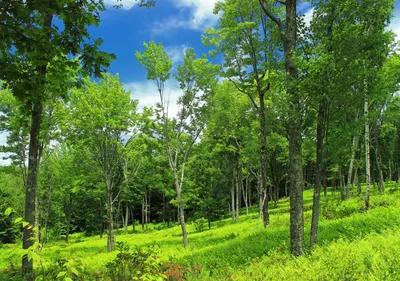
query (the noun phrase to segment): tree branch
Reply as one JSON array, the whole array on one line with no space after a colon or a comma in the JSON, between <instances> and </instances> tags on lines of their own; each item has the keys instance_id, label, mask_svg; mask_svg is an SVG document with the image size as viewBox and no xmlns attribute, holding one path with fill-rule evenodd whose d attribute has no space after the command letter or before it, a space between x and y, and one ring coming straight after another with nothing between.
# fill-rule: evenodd
<instances>
[{"instance_id":1,"label":"tree branch","mask_svg":"<svg viewBox=\"0 0 400 281\"><path fill-rule=\"evenodd\" d=\"M259 0L259 2L264 12L271 20L277 24L280 34L283 35L283 25L281 20L273 15L269 10L267 7L265 0Z\"/></svg>"}]
</instances>

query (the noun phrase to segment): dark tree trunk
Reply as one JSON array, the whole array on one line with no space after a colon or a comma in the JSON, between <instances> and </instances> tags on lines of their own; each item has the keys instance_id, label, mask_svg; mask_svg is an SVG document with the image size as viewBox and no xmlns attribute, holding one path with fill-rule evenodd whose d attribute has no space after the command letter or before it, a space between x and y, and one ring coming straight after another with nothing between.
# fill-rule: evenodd
<instances>
[{"instance_id":1,"label":"dark tree trunk","mask_svg":"<svg viewBox=\"0 0 400 281\"><path fill-rule=\"evenodd\" d=\"M69 241L69 236L71 228L71 224L72 206L72 198L70 193L69 196L68 201L65 206L66 225L66 237L65 239L68 244Z\"/></svg>"},{"instance_id":2,"label":"dark tree trunk","mask_svg":"<svg viewBox=\"0 0 400 281\"><path fill-rule=\"evenodd\" d=\"M107 187L108 198L107 205L107 251L110 252L114 250L115 246L114 230L113 211L113 202L112 187L108 182Z\"/></svg>"},{"instance_id":3,"label":"dark tree trunk","mask_svg":"<svg viewBox=\"0 0 400 281\"><path fill-rule=\"evenodd\" d=\"M30 248L33 244L32 235L32 228L34 225L34 208L36 195L39 164L39 151L40 143L39 138L41 126L42 104L40 98L37 98L34 102L31 115L32 119L31 121L30 138L29 148L28 171L26 190L24 220L30 224L24 227L23 234L23 249L26 250ZM33 280L33 264L32 260L29 260L27 255L24 255L22 259L22 270L28 281Z\"/></svg>"},{"instance_id":4,"label":"dark tree trunk","mask_svg":"<svg viewBox=\"0 0 400 281\"><path fill-rule=\"evenodd\" d=\"M260 189L264 192L266 197L263 207L263 217L264 227L269 226L269 220L268 197L268 190L266 184L266 134L265 113L265 109L264 92L261 90L259 90L259 100L260 104L259 109L260 134ZM259 83L256 84L259 85Z\"/></svg>"},{"instance_id":5,"label":"dark tree trunk","mask_svg":"<svg viewBox=\"0 0 400 281\"><path fill-rule=\"evenodd\" d=\"M303 207L303 191L304 185L302 169L302 141L301 130L302 126L301 115L300 93L297 84L296 86L298 75L296 65L293 58L297 45L297 0L286 0L286 30L283 37L285 67L289 81L287 89L287 93L290 100L289 119L289 152L290 174L290 233L291 251L294 256L304 255L304 230Z\"/></svg>"},{"instance_id":6,"label":"dark tree trunk","mask_svg":"<svg viewBox=\"0 0 400 281\"><path fill-rule=\"evenodd\" d=\"M319 108L317 124L317 134L316 153L317 151L316 160L315 187L313 197L312 223L311 224L310 247L311 248L317 243L318 239L318 227L320 208L320 200L321 186L322 172L324 164L323 162L324 148L323 141L324 143L324 131L325 109L326 105L325 101L325 97L323 97L319 104Z\"/></svg>"}]
</instances>

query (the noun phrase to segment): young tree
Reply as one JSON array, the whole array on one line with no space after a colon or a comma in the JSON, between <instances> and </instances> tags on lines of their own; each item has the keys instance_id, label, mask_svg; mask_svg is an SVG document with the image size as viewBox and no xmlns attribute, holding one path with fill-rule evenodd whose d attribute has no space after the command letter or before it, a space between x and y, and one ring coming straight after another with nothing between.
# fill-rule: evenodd
<instances>
[{"instance_id":1,"label":"young tree","mask_svg":"<svg viewBox=\"0 0 400 281\"><path fill-rule=\"evenodd\" d=\"M137 101L130 100L130 93L123 89L122 83L118 81L118 76L113 76L109 74L105 74L99 83L86 80L83 88L73 90L71 94L69 108L72 121L69 131L74 133L73 137L82 140L88 146L94 157L103 176L107 192L107 251L113 251L115 246L114 235L114 229L113 206L120 193L119 190L122 179L122 170L123 136L129 133L134 124L136 117L136 112Z\"/></svg>"},{"instance_id":2,"label":"young tree","mask_svg":"<svg viewBox=\"0 0 400 281\"><path fill-rule=\"evenodd\" d=\"M216 84L216 74L220 67L210 64L204 56L197 60L193 49L188 49L186 52L183 65L178 66L178 71L175 75L176 80L178 81L183 94L178 101L180 107L177 115L170 123L168 119L168 99L165 95L164 88L165 82L169 79L172 63L162 45L152 41L148 44L144 44L145 49L144 53L136 52L136 56L138 60L147 70L147 78L156 82L160 98L160 102L159 107L161 112L160 119L163 129L163 135L164 143L170 167L173 173L178 205L179 217L182 231L184 247L187 247L188 243L182 195L182 191L185 177L185 166L194 144L200 135L205 125L205 116L207 112L208 99Z\"/></svg>"}]
</instances>

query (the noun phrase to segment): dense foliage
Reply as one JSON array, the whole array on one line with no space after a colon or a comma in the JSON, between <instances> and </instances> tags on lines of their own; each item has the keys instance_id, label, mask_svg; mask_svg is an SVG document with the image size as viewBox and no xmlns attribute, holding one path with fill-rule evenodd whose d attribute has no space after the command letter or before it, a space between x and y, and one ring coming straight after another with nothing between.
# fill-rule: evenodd
<instances>
[{"instance_id":1,"label":"dense foliage","mask_svg":"<svg viewBox=\"0 0 400 281\"><path fill-rule=\"evenodd\" d=\"M267 279L292 280L293 271L304 280L351 280L355 279L396 280L398 271L397 247L400 171L400 56L394 34L387 29L393 12L394 0L373 1L312 1L313 17L309 23L297 11L299 1L227 0L218 2L214 8L221 18L216 26L204 31L203 44L211 49L208 57L188 48L181 64L175 67L162 43L147 42L134 54L150 80L156 84L159 101L153 108L142 108L135 92L126 91L118 76L107 73L107 68L115 56L100 50L101 39L92 40L87 27L100 24L100 12L105 9L103 1L15 1L0 3L0 80L0 133L7 133L6 145L0 146L0 152L6 152L10 166L0 166L0 235L2 280L23 278L14 266L23 256L23 273L27 280L97 280L107 278L114 280ZM180 93L176 115L171 113L166 84L170 81L177 82ZM155 1L142 1L140 6L153 8ZM24 249L19 251L14 244L21 241ZM347 257L335 263L343 251ZM155 239L160 247L146 243ZM287 252L296 256L307 255L295 260Z\"/></svg>"}]
</instances>

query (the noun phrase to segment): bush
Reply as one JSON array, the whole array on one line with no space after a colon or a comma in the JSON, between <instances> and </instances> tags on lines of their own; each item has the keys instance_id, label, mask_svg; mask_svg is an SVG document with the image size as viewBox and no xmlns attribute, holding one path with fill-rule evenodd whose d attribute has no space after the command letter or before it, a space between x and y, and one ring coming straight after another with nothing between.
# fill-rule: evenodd
<instances>
[{"instance_id":1,"label":"bush","mask_svg":"<svg viewBox=\"0 0 400 281\"><path fill-rule=\"evenodd\" d=\"M200 232L204 231L205 227L206 228L205 224L207 223L207 220L203 218L198 218L200 219L195 220L193 224L194 224L194 229L195 227L196 232Z\"/></svg>"},{"instance_id":2,"label":"bush","mask_svg":"<svg viewBox=\"0 0 400 281\"><path fill-rule=\"evenodd\" d=\"M106 264L107 274L114 281L143 280L162 280L167 277L161 272L163 261L159 258L155 243L145 248L136 248L130 252L126 242L117 242L117 248L119 252L113 261Z\"/></svg>"}]
</instances>

